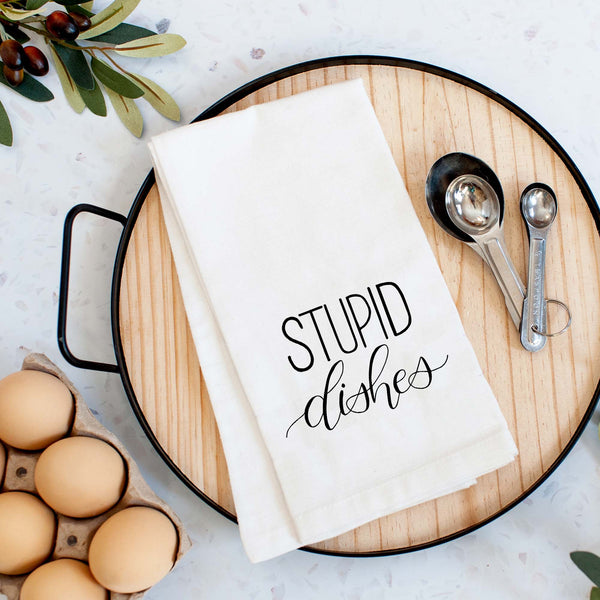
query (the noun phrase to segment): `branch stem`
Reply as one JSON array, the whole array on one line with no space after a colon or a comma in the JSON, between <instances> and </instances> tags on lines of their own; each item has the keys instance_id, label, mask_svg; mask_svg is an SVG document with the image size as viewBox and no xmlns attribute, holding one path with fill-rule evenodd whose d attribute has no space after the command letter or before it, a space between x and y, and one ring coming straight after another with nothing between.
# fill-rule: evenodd
<instances>
[{"instance_id":1,"label":"branch stem","mask_svg":"<svg viewBox=\"0 0 600 600\"><path fill-rule=\"evenodd\" d=\"M71 44L52 35L46 31L32 26L24 23L19 23L22 27L45 37L52 41L70 49L82 51L96 50L101 51L112 48L112 46L105 47L95 46L80 46Z\"/></svg>"}]
</instances>

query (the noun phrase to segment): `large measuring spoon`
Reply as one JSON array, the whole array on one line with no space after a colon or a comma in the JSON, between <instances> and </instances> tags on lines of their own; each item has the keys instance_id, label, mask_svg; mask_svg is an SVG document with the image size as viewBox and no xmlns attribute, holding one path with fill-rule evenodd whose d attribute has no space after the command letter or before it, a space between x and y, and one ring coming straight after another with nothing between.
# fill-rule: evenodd
<instances>
[{"instance_id":1,"label":"large measuring spoon","mask_svg":"<svg viewBox=\"0 0 600 600\"><path fill-rule=\"evenodd\" d=\"M467 174L458 177L448 186L445 197L446 209L452 222L463 231L472 237L480 255L490 267L501 289L510 315L518 329L520 326L524 292L522 284L508 255L500 222L500 202L495 192L488 182L478 176Z\"/></svg>"},{"instance_id":2,"label":"large measuring spoon","mask_svg":"<svg viewBox=\"0 0 600 600\"><path fill-rule=\"evenodd\" d=\"M462 153L451 153L440 158L431 168L426 181L426 198L431 213L440 226L451 235L466 243L488 264L502 291L509 314L518 330L520 330L522 309L525 292L524 286L510 259L505 245L502 227L504 208L504 200L500 182L490 167L476 157Z\"/></svg>"},{"instance_id":3,"label":"large measuring spoon","mask_svg":"<svg viewBox=\"0 0 600 600\"><path fill-rule=\"evenodd\" d=\"M552 189L544 184L534 183L525 188L521 196L520 204L522 217L526 225L529 239L529 252L527 292L524 302L521 329L520 333L522 346L533 352L537 351L544 347L546 340L546 303L544 290L545 274L546 239L557 213L557 202L556 197Z\"/></svg>"}]
</instances>

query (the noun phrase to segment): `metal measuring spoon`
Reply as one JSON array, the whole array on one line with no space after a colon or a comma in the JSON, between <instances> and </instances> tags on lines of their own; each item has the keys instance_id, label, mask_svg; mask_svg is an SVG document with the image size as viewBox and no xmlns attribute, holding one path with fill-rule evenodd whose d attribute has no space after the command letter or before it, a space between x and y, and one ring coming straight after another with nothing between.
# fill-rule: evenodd
<instances>
[{"instance_id":1,"label":"metal measuring spoon","mask_svg":"<svg viewBox=\"0 0 600 600\"><path fill-rule=\"evenodd\" d=\"M426 183L426 198L429 209L436 222L449 234L470 246L490 267L502 290L509 313L517 328L520 329L522 305L525 294L524 287L506 251L502 230L502 224L504 213L504 199L501 184L492 169L478 158L468 154L456 152L443 156L434 163L429 172ZM456 204L452 198L449 207L447 205L447 192L457 179L467 175L476 179L478 190L474 197L471 193L471 207L464 203L466 196L459 198ZM457 214L460 205L461 215Z\"/></svg>"},{"instance_id":2,"label":"metal measuring spoon","mask_svg":"<svg viewBox=\"0 0 600 600\"><path fill-rule=\"evenodd\" d=\"M475 242L472 237L457 227L450 219L447 212L445 202L446 191L451 182L459 176L467 174L476 175L484 179L493 187L500 202L500 223L503 219L504 209L504 200L502 188L499 180L491 168L477 157L462 152L453 152L445 155L438 159L431 167L426 180L425 189L426 198L429 209L436 222L449 234L459 240L471 245Z\"/></svg>"},{"instance_id":3,"label":"metal measuring spoon","mask_svg":"<svg viewBox=\"0 0 600 600\"><path fill-rule=\"evenodd\" d=\"M506 304L510 315L518 329L520 325L524 292L522 284L508 255L500 222L500 202L494 190L488 182L478 176L467 174L458 177L448 186L445 197L446 209L450 218L455 225L473 238L481 256L490 267L504 295Z\"/></svg>"},{"instance_id":4,"label":"metal measuring spoon","mask_svg":"<svg viewBox=\"0 0 600 600\"><path fill-rule=\"evenodd\" d=\"M546 239L557 213L557 202L556 197L552 189L544 184L534 183L525 188L521 196L520 202L521 214L526 225L529 239L529 253L527 293L524 300L522 321L520 333L522 346L533 352L537 351L544 347L546 338L546 303L544 290L545 270Z\"/></svg>"}]
</instances>

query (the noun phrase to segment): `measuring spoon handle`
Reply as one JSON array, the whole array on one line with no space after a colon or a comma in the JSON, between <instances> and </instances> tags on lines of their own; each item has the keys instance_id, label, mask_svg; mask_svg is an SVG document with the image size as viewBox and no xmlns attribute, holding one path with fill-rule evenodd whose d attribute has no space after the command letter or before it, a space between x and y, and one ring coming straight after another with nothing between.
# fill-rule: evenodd
<instances>
[{"instance_id":1,"label":"measuring spoon handle","mask_svg":"<svg viewBox=\"0 0 600 600\"><path fill-rule=\"evenodd\" d=\"M529 260L527 294L523 304L523 311L521 328L520 332L522 345L528 350L534 352L543 348L546 342L546 337L535 332L533 328L539 331L546 332L546 324L545 273L546 236L538 234L534 236L530 230Z\"/></svg>"},{"instance_id":2,"label":"measuring spoon handle","mask_svg":"<svg viewBox=\"0 0 600 600\"><path fill-rule=\"evenodd\" d=\"M502 235L498 235L479 244L482 257L489 266L495 277L504 296L505 302L510 316L518 330L520 330L521 324L521 317L525 292L523 284L510 258Z\"/></svg>"}]
</instances>

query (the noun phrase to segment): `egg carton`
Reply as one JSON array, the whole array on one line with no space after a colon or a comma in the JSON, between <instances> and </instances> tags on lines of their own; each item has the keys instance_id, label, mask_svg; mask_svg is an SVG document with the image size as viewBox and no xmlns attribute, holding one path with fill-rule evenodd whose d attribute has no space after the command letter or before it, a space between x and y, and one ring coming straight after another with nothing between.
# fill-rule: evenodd
<instances>
[{"instance_id":1,"label":"egg carton","mask_svg":"<svg viewBox=\"0 0 600 600\"><path fill-rule=\"evenodd\" d=\"M81 436L95 437L112 445L121 455L127 466L127 480L124 492L118 503L105 513L92 518L76 519L57 514L57 534L54 549L48 561L63 558L77 559L87 562L89 545L97 529L113 514L130 506L144 506L158 509L168 516L175 526L178 534L178 548L175 561L175 565L191 547L191 542L180 520L170 507L155 494L144 480L136 464L123 445L115 436L96 420L77 390L61 370L43 354L29 354L24 361L21 370L37 370L56 376L68 387L74 399L75 405L75 412L73 424L69 434L64 437ZM2 492L21 491L37 494L34 482L34 471L41 452L27 452L6 446L6 464ZM0 594L6 595L9 600L18 600L21 588L28 575L10 576L0 574ZM110 592L110 600L137 600L143 597L147 590L130 594Z\"/></svg>"}]
</instances>

